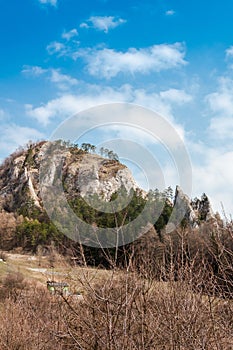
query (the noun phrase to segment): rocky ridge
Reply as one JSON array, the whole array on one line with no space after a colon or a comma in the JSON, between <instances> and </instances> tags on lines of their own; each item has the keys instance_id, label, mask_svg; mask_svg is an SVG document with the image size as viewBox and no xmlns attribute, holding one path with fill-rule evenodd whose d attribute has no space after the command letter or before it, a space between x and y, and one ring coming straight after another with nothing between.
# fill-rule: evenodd
<instances>
[{"instance_id":1,"label":"rocky ridge","mask_svg":"<svg viewBox=\"0 0 233 350\"><path fill-rule=\"evenodd\" d=\"M68 195L73 197L79 195L83 197L96 194L104 200L109 201L113 193L117 192L123 186L128 193L132 187L135 191L139 189L128 168L116 160L103 158L96 154L87 153L76 147L63 147L51 157L46 155L49 159L49 165L46 176L46 183L56 185L58 168L61 163L62 156L62 179L64 190ZM41 142L34 145L30 145L29 149L16 152L6 159L0 168L0 207L9 212L14 212L18 208L29 202L33 203L37 208L42 208L42 203L40 193L40 165L46 151L46 142Z\"/></svg>"},{"instance_id":2,"label":"rocky ridge","mask_svg":"<svg viewBox=\"0 0 233 350\"><path fill-rule=\"evenodd\" d=\"M74 198L78 196L85 197L92 195L96 195L105 201L109 201L112 195L123 187L129 193L131 189L139 193L145 198L146 196L145 192L138 187L131 173L127 167L116 160L104 158L94 153L89 153L75 146L69 146L59 147L58 152L46 154L48 147L56 146L56 141L54 145L44 141L36 144L29 145L28 149L17 151L5 160L5 161L0 167L0 209L9 213L17 213L19 209L26 205L32 205L43 211L43 205L40 192L40 167L45 154L48 165L46 169L45 180L47 184L56 186L59 177L58 170L62 166L62 186L68 198ZM191 200L177 185L174 201L171 205L175 208L176 221L180 223L183 219L190 227L195 228L203 221L216 220L208 198L205 194L199 199Z\"/></svg>"},{"instance_id":3,"label":"rocky ridge","mask_svg":"<svg viewBox=\"0 0 233 350\"><path fill-rule=\"evenodd\" d=\"M176 209L176 218L178 221L180 217L193 228L198 227L201 221L207 222L208 221L216 221L216 219L213 211L208 197L204 193L200 199L196 198L192 200L185 194L179 186L177 186L176 189L174 202L174 206Z\"/></svg>"}]
</instances>

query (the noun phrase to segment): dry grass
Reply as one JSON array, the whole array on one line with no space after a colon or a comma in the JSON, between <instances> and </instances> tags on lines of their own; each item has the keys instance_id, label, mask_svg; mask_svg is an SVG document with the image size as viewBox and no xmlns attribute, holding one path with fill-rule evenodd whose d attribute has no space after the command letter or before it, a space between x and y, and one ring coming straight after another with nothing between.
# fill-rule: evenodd
<instances>
[{"instance_id":1,"label":"dry grass","mask_svg":"<svg viewBox=\"0 0 233 350\"><path fill-rule=\"evenodd\" d=\"M71 297L64 299L60 296L52 297L43 289L31 284L29 289L15 286L19 291L5 298L0 315L0 350L17 349L33 350L38 349L83 349L87 350L94 349L108 350L113 349L119 350L144 349L178 349L183 350L192 349L231 350L233 343L233 305L230 299L224 300L213 296L209 297L201 293L193 293L190 283L184 282L155 282L142 279L135 273L130 272L120 273L112 271L108 276L104 274L95 281L90 278L89 271L83 271L83 276L77 280L86 290L81 300Z\"/></svg>"},{"instance_id":2,"label":"dry grass","mask_svg":"<svg viewBox=\"0 0 233 350\"><path fill-rule=\"evenodd\" d=\"M70 284L74 291L82 293L82 299L75 296L66 297L49 295L45 288L39 287L34 283L25 283L20 276L12 275L5 279L2 286L6 293L2 294L0 306L0 350L34 350L38 349L59 350L79 349L84 350L214 350L231 350L233 346L233 335L232 240L232 226L217 234L206 227L202 228L205 232L192 232L193 236L186 232L176 232L163 243L163 250L143 244L144 250L140 244L140 250L134 249L129 253L133 256L125 270L101 270L84 267L71 267L57 260L55 271L65 271ZM36 266L35 260L26 260L26 266ZM161 255L157 258L153 256L154 251ZM40 262L42 267L47 262ZM140 255L136 253L140 251L144 252Z\"/></svg>"},{"instance_id":3,"label":"dry grass","mask_svg":"<svg viewBox=\"0 0 233 350\"><path fill-rule=\"evenodd\" d=\"M68 300L69 311L67 319L67 325L73 344L73 348L82 349L159 349L178 349L182 350L191 349L195 350L202 349L231 350L233 345L233 304L232 299L222 299L216 296L209 296L202 292L194 293L191 280L160 282L139 277L137 273L129 272L120 273L113 271L110 275L95 283L90 283L88 279L82 278L81 282L86 290L82 302L74 305Z\"/></svg>"}]
</instances>

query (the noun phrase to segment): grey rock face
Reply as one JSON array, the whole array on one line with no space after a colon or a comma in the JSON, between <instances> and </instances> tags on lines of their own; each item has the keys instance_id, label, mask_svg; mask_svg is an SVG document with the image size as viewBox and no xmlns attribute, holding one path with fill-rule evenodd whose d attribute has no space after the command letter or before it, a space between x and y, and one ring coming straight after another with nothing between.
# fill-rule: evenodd
<instances>
[{"instance_id":1,"label":"grey rock face","mask_svg":"<svg viewBox=\"0 0 233 350\"><path fill-rule=\"evenodd\" d=\"M77 198L79 196L86 197L96 195L104 201L109 201L114 193L123 188L129 194L131 189L141 194L146 198L146 193L139 189L132 175L127 167L115 160L103 158L96 154L87 153L75 147L60 147L57 152L53 153L53 149L56 149L56 144L51 144L52 153L47 153L46 149L50 149L50 143L42 142L31 146L28 150L21 151L10 156L0 168L0 207L10 212L17 212L19 208L25 205L33 203L38 208L42 210L43 206L40 190L40 175L41 165L45 158L48 166L45 170L42 177L46 186L53 188L58 184L64 190L65 196L68 200ZM205 194L199 199L191 200L182 190L179 186L177 186L173 205L172 220L170 220L170 224L177 226L184 220L186 224L193 228L197 227L202 222L212 220L216 220L208 198ZM57 192L53 191L54 200Z\"/></svg>"},{"instance_id":2,"label":"grey rock face","mask_svg":"<svg viewBox=\"0 0 233 350\"><path fill-rule=\"evenodd\" d=\"M196 212L199 219L200 220L207 221L214 220L216 219L214 213L212 209L211 204L208 197L204 194L203 194L201 198L202 199L194 199L191 203L191 205L195 212Z\"/></svg>"},{"instance_id":3,"label":"grey rock face","mask_svg":"<svg viewBox=\"0 0 233 350\"><path fill-rule=\"evenodd\" d=\"M110 201L112 194L116 193L122 186L129 193L131 189L135 190L138 188L135 182L129 169L121 165L117 166L116 162L109 162L98 156L89 155L84 158L79 167L78 179L76 184L79 189L81 197L85 197L89 195L97 194L101 198L106 201Z\"/></svg>"},{"instance_id":4,"label":"grey rock face","mask_svg":"<svg viewBox=\"0 0 233 350\"><path fill-rule=\"evenodd\" d=\"M175 198L174 201L175 215L177 222L181 222L183 219L192 227L196 227L197 225L198 218L192 206L189 198L182 190L178 185L176 188Z\"/></svg>"},{"instance_id":5,"label":"grey rock face","mask_svg":"<svg viewBox=\"0 0 233 350\"><path fill-rule=\"evenodd\" d=\"M200 199L196 198L191 201L189 197L185 194L179 186L177 186L175 196L174 203L175 217L178 223L184 219L186 223L191 227L194 228L200 225L201 222L216 221L216 219L213 211L208 197L204 193Z\"/></svg>"},{"instance_id":6,"label":"grey rock face","mask_svg":"<svg viewBox=\"0 0 233 350\"><path fill-rule=\"evenodd\" d=\"M49 147L49 143L42 142L32 146L31 148L11 156L8 161L0 167L0 202L1 206L9 211L13 211L19 207L31 201L39 208L43 207L40 195L40 167L45 154L47 158L46 161L48 165L45 169L45 173L42 178L46 186L56 186L56 182L60 176L66 195L71 198L81 195L83 197L96 194L106 201L110 200L113 193L124 187L128 193L131 189L137 190L138 187L131 174L128 168L117 161L103 158L98 155L84 152L78 149L62 148L56 152L46 153L46 151Z\"/></svg>"}]
</instances>

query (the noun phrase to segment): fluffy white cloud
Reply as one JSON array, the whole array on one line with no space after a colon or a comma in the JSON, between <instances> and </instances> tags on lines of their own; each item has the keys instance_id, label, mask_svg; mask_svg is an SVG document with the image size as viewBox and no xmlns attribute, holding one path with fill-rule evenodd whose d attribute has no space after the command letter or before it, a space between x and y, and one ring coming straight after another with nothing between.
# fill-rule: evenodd
<instances>
[{"instance_id":1,"label":"fluffy white cloud","mask_svg":"<svg viewBox=\"0 0 233 350\"><path fill-rule=\"evenodd\" d=\"M207 101L209 104L211 111L215 113L215 114L231 116L233 113L233 97L230 92L231 91L220 91L208 95L207 97Z\"/></svg>"},{"instance_id":2,"label":"fluffy white cloud","mask_svg":"<svg viewBox=\"0 0 233 350\"><path fill-rule=\"evenodd\" d=\"M62 37L62 38L67 40L68 41L73 38L79 35L78 34L77 28L76 30L75 28L71 30L67 32L68 31L63 32Z\"/></svg>"},{"instance_id":3,"label":"fluffy white cloud","mask_svg":"<svg viewBox=\"0 0 233 350\"><path fill-rule=\"evenodd\" d=\"M74 54L72 58L76 59L82 57L87 64L88 72L94 76L103 77L108 79L114 77L120 73L132 73L130 74L139 73L146 74L150 72L160 72L161 70L165 70L173 68L177 68L186 64L187 63L184 59L185 53L184 45L180 43L155 45L150 47L137 49L132 47L125 52L105 48L103 49L81 49Z\"/></svg>"},{"instance_id":4,"label":"fluffy white cloud","mask_svg":"<svg viewBox=\"0 0 233 350\"><path fill-rule=\"evenodd\" d=\"M166 101L178 104L179 105L190 102L192 100L192 96L189 94L188 94L183 90L174 89L170 89L165 91L160 92L160 95L164 101Z\"/></svg>"},{"instance_id":5,"label":"fluffy white cloud","mask_svg":"<svg viewBox=\"0 0 233 350\"><path fill-rule=\"evenodd\" d=\"M65 56L70 57L72 58L79 48L81 42L77 40L76 37L78 33L75 28L69 32L64 32L62 35L62 41L54 41L48 44L46 48L49 55L55 55L59 57Z\"/></svg>"},{"instance_id":6,"label":"fluffy white cloud","mask_svg":"<svg viewBox=\"0 0 233 350\"><path fill-rule=\"evenodd\" d=\"M27 75L36 76L40 76L47 72L47 69L43 69L42 67L38 66L31 66L25 65L23 68L22 73Z\"/></svg>"},{"instance_id":7,"label":"fluffy white cloud","mask_svg":"<svg viewBox=\"0 0 233 350\"><path fill-rule=\"evenodd\" d=\"M173 16L175 13L175 11L171 9L172 10L168 10L164 13L168 16Z\"/></svg>"},{"instance_id":8,"label":"fluffy white cloud","mask_svg":"<svg viewBox=\"0 0 233 350\"><path fill-rule=\"evenodd\" d=\"M84 28L88 29L90 26L85 22L84 22L80 24L80 28Z\"/></svg>"},{"instance_id":9,"label":"fluffy white cloud","mask_svg":"<svg viewBox=\"0 0 233 350\"><path fill-rule=\"evenodd\" d=\"M121 18L117 18L112 16L92 16L87 20L89 21L80 24L80 27L83 28L89 28L91 27L101 31L103 31L107 34L110 29L113 29L126 22L127 21Z\"/></svg>"},{"instance_id":10,"label":"fluffy white cloud","mask_svg":"<svg viewBox=\"0 0 233 350\"><path fill-rule=\"evenodd\" d=\"M230 46L227 50L226 48L225 54L226 52L226 58L232 58L233 56L233 46Z\"/></svg>"},{"instance_id":11,"label":"fluffy white cloud","mask_svg":"<svg viewBox=\"0 0 233 350\"><path fill-rule=\"evenodd\" d=\"M233 68L233 46L231 46L225 50L225 56L228 68L232 70Z\"/></svg>"},{"instance_id":12,"label":"fluffy white cloud","mask_svg":"<svg viewBox=\"0 0 233 350\"><path fill-rule=\"evenodd\" d=\"M199 191L206 192L211 198L215 210L221 211L221 201L228 215L233 212L233 198L230 190L233 186L233 154L232 150L233 142L233 82L228 71L228 76L226 75L219 77L215 91L206 96L205 101L207 104L207 111L209 119L209 124L207 137L209 137L205 144L199 145L198 148L192 147L192 151L197 155L193 168L194 172L194 189L196 193L199 188ZM233 46L226 51L227 58L233 57ZM211 145L214 140L214 147L207 147L209 140Z\"/></svg>"},{"instance_id":13,"label":"fluffy white cloud","mask_svg":"<svg viewBox=\"0 0 233 350\"><path fill-rule=\"evenodd\" d=\"M23 73L30 76L37 77L44 75L49 81L55 84L58 88L62 90L66 90L70 87L77 85L78 83L77 79L71 77L71 76L60 73L60 69L53 69L51 68L45 69L41 67L37 66L25 66L22 71L22 73Z\"/></svg>"},{"instance_id":14,"label":"fluffy white cloud","mask_svg":"<svg viewBox=\"0 0 233 350\"><path fill-rule=\"evenodd\" d=\"M92 86L87 93L81 93L76 95L72 94L66 94L56 99L51 100L46 104L38 107L34 107L31 105L26 105L26 110L27 114L36 120L43 125L48 125L53 118L57 117L65 119L66 118L88 108L107 103L123 101L130 99L131 93L131 87L125 86L117 90L110 88L103 88L100 93L98 86Z\"/></svg>"},{"instance_id":15,"label":"fluffy white cloud","mask_svg":"<svg viewBox=\"0 0 233 350\"><path fill-rule=\"evenodd\" d=\"M65 94L58 98L49 101L47 104L35 107L29 104L25 106L27 115L35 119L44 126L48 125L52 120L57 119L62 120L88 108L107 103L124 102L132 103L146 107L157 112L171 121L172 121L181 139L185 139L183 127L174 122L172 112L173 106L180 104L180 97L176 99L165 99L166 91L163 92L164 96L162 98L160 93L149 93L142 89L134 90L132 86L128 85L125 85L118 89L115 89L108 87L101 88L101 92L98 86L94 86L82 87L88 90L86 93L74 94ZM189 101L188 95L181 89L180 95L185 96L184 103ZM176 93L178 97L179 95L178 89Z\"/></svg>"},{"instance_id":16,"label":"fluffy white cloud","mask_svg":"<svg viewBox=\"0 0 233 350\"><path fill-rule=\"evenodd\" d=\"M67 49L65 44L60 42L55 41L51 43L47 46L47 50L50 55L57 54L61 55L65 55L67 53Z\"/></svg>"},{"instance_id":17,"label":"fluffy white cloud","mask_svg":"<svg viewBox=\"0 0 233 350\"><path fill-rule=\"evenodd\" d=\"M223 117L219 118L215 117L217 118L212 118L210 122L210 126L209 129L213 137L223 140L230 139L232 139L233 135L233 117L227 118L228 117Z\"/></svg>"},{"instance_id":18,"label":"fluffy white cloud","mask_svg":"<svg viewBox=\"0 0 233 350\"><path fill-rule=\"evenodd\" d=\"M213 115L210 121L209 131L213 137L224 140L225 139L232 139L233 129L233 81L229 78L221 77L219 80L219 86L217 91L206 96L206 100L208 104L210 111Z\"/></svg>"},{"instance_id":19,"label":"fluffy white cloud","mask_svg":"<svg viewBox=\"0 0 233 350\"><path fill-rule=\"evenodd\" d=\"M43 4L55 6L57 5L57 0L39 0L40 3Z\"/></svg>"},{"instance_id":20,"label":"fluffy white cloud","mask_svg":"<svg viewBox=\"0 0 233 350\"><path fill-rule=\"evenodd\" d=\"M4 109L0 108L0 121L6 120L5 119L7 115L7 114Z\"/></svg>"},{"instance_id":21,"label":"fluffy white cloud","mask_svg":"<svg viewBox=\"0 0 233 350\"><path fill-rule=\"evenodd\" d=\"M39 140L44 139L44 135L39 131L33 128L21 126L13 123L12 124L8 124L2 125L0 132L0 149L4 150L4 151L6 155L11 153L15 151L20 145L23 146L30 140L34 141L38 141Z\"/></svg>"},{"instance_id":22,"label":"fluffy white cloud","mask_svg":"<svg viewBox=\"0 0 233 350\"><path fill-rule=\"evenodd\" d=\"M62 74L59 69L51 69L50 72L51 73L50 80L53 83L57 84L57 85L61 90L65 90L69 88L78 84L78 80L68 75Z\"/></svg>"},{"instance_id":23,"label":"fluffy white cloud","mask_svg":"<svg viewBox=\"0 0 233 350\"><path fill-rule=\"evenodd\" d=\"M211 202L213 206L214 211L219 211L222 215L221 210L221 202L226 210L227 217L228 215L233 212L233 200L231 190L233 187L233 161L233 151L225 151L217 148L213 149L206 147L202 147L204 151L200 153L200 157L204 160L203 164L193 163L193 194L200 196L204 191L210 198Z\"/></svg>"},{"instance_id":24,"label":"fluffy white cloud","mask_svg":"<svg viewBox=\"0 0 233 350\"><path fill-rule=\"evenodd\" d=\"M110 103L116 103L116 106L107 106L95 109L95 122L99 127L100 131L103 136L104 141L112 139L133 141L152 152L152 148L157 147L156 149L159 154L154 153L154 160L157 165L158 169L164 166L164 159L161 155L161 148L165 150L165 157L169 157L174 169L174 162L170 152L178 153L182 153L185 136L185 132L181 125L177 124L174 120L172 114L172 108L176 103L174 100L170 103L163 101L159 93L150 94L143 90L134 90L130 85L124 85L120 89L106 88L102 88L100 93L99 87L92 86L87 93L74 95L68 94L50 101L45 105L37 107L30 105L26 105L26 112L30 116L46 126L51 120L61 121L87 109ZM69 139L73 140L75 136L83 133L83 126L85 130L92 130L95 135L94 142L98 144L98 131L89 126L90 118L87 110L81 119L70 121L68 119L68 124L61 124L61 131L63 135L66 134ZM163 181L163 175L160 176L155 169L151 169L155 176L148 174L154 181ZM141 109L140 105L155 111L166 118L160 118L149 111ZM123 124L116 124L112 121L117 120L117 116L123 116ZM117 102L127 102L132 103L137 106L129 106L128 104L118 107ZM132 127L138 120L144 127ZM145 160L137 153L135 155L137 159ZM111 122L108 126L104 125L103 120ZM162 159L162 164L158 165ZM132 153L136 150L133 148ZM183 157L179 158L183 161Z\"/></svg>"},{"instance_id":25,"label":"fluffy white cloud","mask_svg":"<svg viewBox=\"0 0 233 350\"><path fill-rule=\"evenodd\" d=\"M42 107L37 107L33 109L33 106L30 104L26 104L25 106L26 114L30 116L37 120L39 123L45 126L49 123L49 120L53 115L50 110L48 105L46 109L44 105L40 106Z\"/></svg>"}]
</instances>

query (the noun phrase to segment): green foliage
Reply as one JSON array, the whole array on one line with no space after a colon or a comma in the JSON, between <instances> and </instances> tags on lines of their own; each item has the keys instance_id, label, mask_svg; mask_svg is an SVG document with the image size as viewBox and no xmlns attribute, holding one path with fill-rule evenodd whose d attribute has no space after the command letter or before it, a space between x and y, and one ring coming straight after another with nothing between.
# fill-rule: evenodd
<instances>
[{"instance_id":1,"label":"green foliage","mask_svg":"<svg viewBox=\"0 0 233 350\"><path fill-rule=\"evenodd\" d=\"M113 151L103 147L101 147L99 151L101 156L103 157L104 156L110 159L111 160L119 161L119 158L116 152L115 154Z\"/></svg>"},{"instance_id":2,"label":"green foliage","mask_svg":"<svg viewBox=\"0 0 233 350\"><path fill-rule=\"evenodd\" d=\"M34 167L35 165L34 157L34 153L33 148L30 147L27 152L26 157L24 162L24 166Z\"/></svg>"},{"instance_id":3,"label":"green foliage","mask_svg":"<svg viewBox=\"0 0 233 350\"><path fill-rule=\"evenodd\" d=\"M102 228L119 228L122 226L126 227L124 232L129 242L131 235L134 240L135 232L131 232L127 224L137 219L137 221L133 224L138 226L134 228L139 231L150 222L153 223L156 230L160 236L162 230L167 223L170 217L172 209L171 203L168 199L168 194L159 192L158 190L150 191L148 198L144 198L141 193L132 190L128 194L125 188L121 188L120 190L112 195L110 202L101 201L101 207L99 207L100 197L96 194L88 198L90 205L85 199L80 196L76 196L68 201L75 214L84 222L90 225ZM62 216L66 217L66 213L59 209L59 203L54 206L54 211L51 217L52 221L39 209L35 206L33 200L30 200L20 207L19 213L26 218L17 228L16 245L28 250L36 251L38 245L49 245L52 239L58 244L56 245L70 244L59 230L59 224L57 218L62 222ZM90 248L88 255L91 252L92 259L103 264L103 258L98 258L100 252ZM72 222L69 228L66 220L68 237L73 234ZM81 231L84 238L85 232ZM111 253L114 255L114 248ZM145 205L147 210L144 212ZM75 246L75 241L72 246ZM111 209L109 213L109 206Z\"/></svg>"},{"instance_id":4,"label":"green foliage","mask_svg":"<svg viewBox=\"0 0 233 350\"><path fill-rule=\"evenodd\" d=\"M54 225L53 223L39 222L37 219L33 220L29 220L25 219L21 224L17 226L16 235L17 238L16 245L28 250L33 250L31 251L36 252L38 245L49 245L54 238L61 240L62 236Z\"/></svg>"},{"instance_id":5,"label":"green foliage","mask_svg":"<svg viewBox=\"0 0 233 350\"><path fill-rule=\"evenodd\" d=\"M172 190L169 186L167 190L166 188L163 192L161 192L157 189L149 191L148 198L149 205L151 206L151 215L148 219L149 222L153 223L155 228L159 235L168 222L170 218L171 214L173 210L173 206L171 200L173 196L173 194Z\"/></svg>"},{"instance_id":6,"label":"green foliage","mask_svg":"<svg viewBox=\"0 0 233 350\"><path fill-rule=\"evenodd\" d=\"M97 209L100 201L99 197L97 195L93 195L89 200L93 205L89 206L85 199L79 196L69 202L75 213L79 218L83 220L89 224L95 224L99 227L113 227L120 226L129 222L135 219L141 212L145 206L146 200L144 199L133 190L131 194L127 194L126 190L123 188L117 192L112 195L110 202L103 203L104 201L101 202L102 206L102 212ZM113 212L107 212L107 206L112 203L111 208ZM125 205L126 199L132 196L131 200L129 204ZM124 208L120 210L119 208Z\"/></svg>"},{"instance_id":7,"label":"green foliage","mask_svg":"<svg viewBox=\"0 0 233 350\"><path fill-rule=\"evenodd\" d=\"M96 148L97 147L89 143L82 143L81 148L83 150L86 152L91 152L95 153Z\"/></svg>"},{"instance_id":8,"label":"green foliage","mask_svg":"<svg viewBox=\"0 0 233 350\"><path fill-rule=\"evenodd\" d=\"M37 219L39 218L41 214L41 210L37 207L36 207L33 199L29 198L27 202L26 201L23 205L22 204L18 210L18 214L28 218Z\"/></svg>"}]
</instances>

